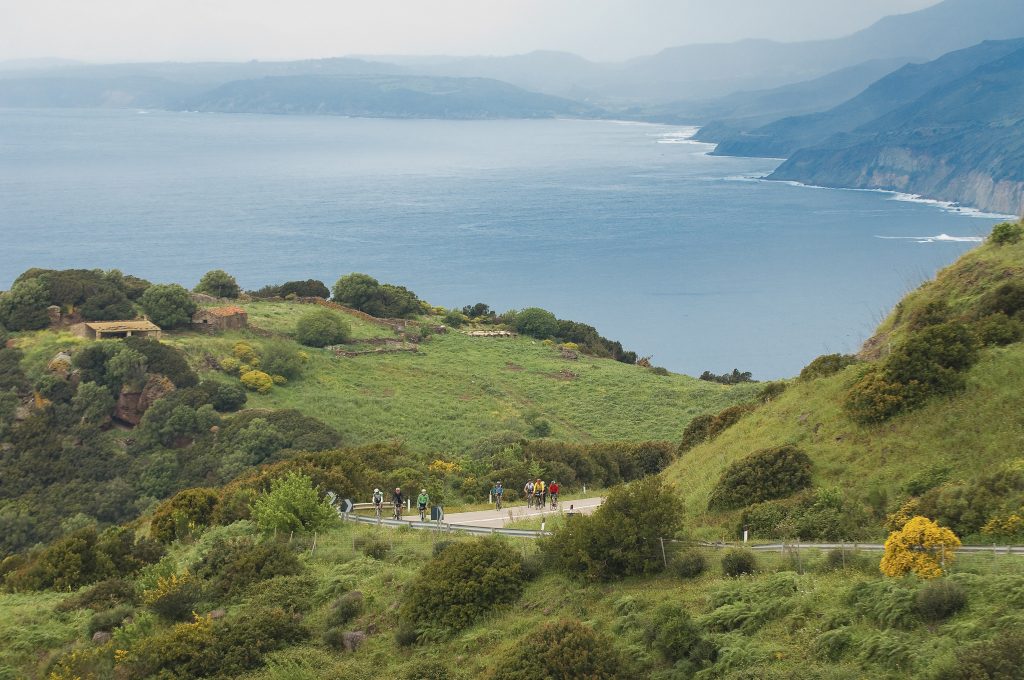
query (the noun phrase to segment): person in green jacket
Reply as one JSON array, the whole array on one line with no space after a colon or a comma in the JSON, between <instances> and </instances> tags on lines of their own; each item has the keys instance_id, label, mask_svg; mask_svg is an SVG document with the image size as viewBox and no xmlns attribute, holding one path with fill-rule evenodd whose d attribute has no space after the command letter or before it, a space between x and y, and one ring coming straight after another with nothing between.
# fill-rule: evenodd
<instances>
[{"instance_id":1,"label":"person in green jacket","mask_svg":"<svg viewBox=\"0 0 1024 680\"><path fill-rule=\"evenodd\" d=\"M429 496L426 490L422 488L417 500L418 504L421 521L425 521L426 511L427 506L429 503Z\"/></svg>"}]
</instances>

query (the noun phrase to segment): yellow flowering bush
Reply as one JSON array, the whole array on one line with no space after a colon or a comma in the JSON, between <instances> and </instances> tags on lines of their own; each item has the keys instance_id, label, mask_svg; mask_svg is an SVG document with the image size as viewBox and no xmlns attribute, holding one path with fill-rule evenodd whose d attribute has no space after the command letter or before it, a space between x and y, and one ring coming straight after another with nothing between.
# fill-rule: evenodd
<instances>
[{"instance_id":1,"label":"yellow flowering bush","mask_svg":"<svg viewBox=\"0 0 1024 680\"><path fill-rule=\"evenodd\" d=\"M254 348L250 344L243 342L237 342L233 348L233 354L235 358L244 363L252 364L254 361L258 361L258 355Z\"/></svg>"},{"instance_id":2,"label":"yellow flowering bush","mask_svg":"<svg viewBox=\"0 0 1024 680\"><path fill-rule=\"evenodd\" d=\"M241 375L241 383L248 389L261 394L266 394L271 390L274 384L273 378L266 373L256 370L252 370Z\"/></svg>"},{"instance_id":3,"label":"yellow flowering bush","mask_svg":"<svg viewBox=\"0 0 1024 680\"><path fill-rule=\"evenodd\" d=\"M880 564L880 569L885 576L896 577L911 573L921 578L928 579L936 578L942 575L944 563L950 563L955 557L955 550L960 547L961 543L957 536L950 530L923 516L915 516L906 523L901 530L892 532L885 543L885 552Z\"/></svg>"}]
</instances>

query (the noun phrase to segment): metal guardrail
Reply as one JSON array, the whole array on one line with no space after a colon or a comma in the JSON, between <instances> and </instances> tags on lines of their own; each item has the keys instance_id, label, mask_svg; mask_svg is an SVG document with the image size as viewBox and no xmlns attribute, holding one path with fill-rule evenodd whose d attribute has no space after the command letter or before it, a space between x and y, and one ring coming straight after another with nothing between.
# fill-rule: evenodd
<instances>
[{"instance_id":1,"label":"metal guardrail","mask_svg":"<svg viewBox=\"0 0 1024 680\"><path fill-rule=\"evenodd\" d=\"M725 548L744 547L753 551L770 552L782 552L786 550L801 549L816 549L821 550L844 549L884 552L884 543L836 542L823 543L813 542L787 542L764 544L754 544L711 542L698 542L699 547L716 548ZM1024 546L1002 546L962 545L955 551L965 553L1024 556Z\"/></svg>"},{"instance_id":2,"label":"metal guardrail","mask_svg":"<svg viewBox=\"0 0 1024 680\"><path fill-rule=\"evenodd\" d=\"M394 527L406 527L416 530L429 530L448 533L462 533L488 535L500 535L524 538L536 538L551 535L551 532L534 530L497 528L433 521L382 519L378 520L374 517L357 515L350 513L343 513L339 511L339 515L343 520L366 524ZM360 509L357 504L353 509ZM368 504L372 508L372 504Z\"/></svg>"}]
</instances>

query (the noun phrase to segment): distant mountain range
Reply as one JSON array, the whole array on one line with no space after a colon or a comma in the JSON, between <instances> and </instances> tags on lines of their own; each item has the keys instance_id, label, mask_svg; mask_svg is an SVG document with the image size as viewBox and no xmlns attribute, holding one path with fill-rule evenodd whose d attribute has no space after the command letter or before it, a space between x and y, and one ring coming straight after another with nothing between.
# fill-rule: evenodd
<instances>
[{"instance_id":1,"label":"distant mountain range","mask_svg":"<svg viewBox=\"0 0 1024 680\"><path fill-rule=\"evenodd\" d=\"M887 189L946 199L1003 213L1018 214L1024 204L1024 40L994 45L990 44L941 59L922 71L941 69L948 75L983 53L996 57L958 77L938 79L940 84L852 130L838 132L818 144L798 150L771 175L771 179L796 180L817 185ZM873 97L860 97L860 106L839 107L849 113L846 119L835 115L831 120L851 120L869 110ZM907 73L898 72L880 82L878 88L908 86ZM1018 48L1002 56L998 55L1012 47Z\"/></svg>"}]
</instances>

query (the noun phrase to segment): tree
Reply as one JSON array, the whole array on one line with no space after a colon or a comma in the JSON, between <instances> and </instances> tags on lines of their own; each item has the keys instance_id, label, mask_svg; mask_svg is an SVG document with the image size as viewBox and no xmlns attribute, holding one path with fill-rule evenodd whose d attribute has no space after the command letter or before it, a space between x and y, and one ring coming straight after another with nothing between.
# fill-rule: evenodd
<instances>
[{"instance_id":1,"label":"tree","mask_svg":"<svg viewBox=\"0 0 1024 680\"><path fill-rule=\"evenodd\" d=\"M124 293L112 285L107 284L101 287L98 291L87 298L82 304L79 309L83 319L95 321L131 319L135 317L135 308Z\"/></svg>"},{"instance_id":2,"label":"tree","mask_svg":"<svg viewBox=\"0 0 1024 680\"><path fill-rule=\"evenodd\" d=\"M340 278L335 284L332 290L333 297L335 301L374 316L381 317L385 315L384 306L380 291L380 283L374 278L366 274L358 273L352 273Z\"/></svg>"},{"instance_id":3,"label":"tree","mask_svg":"<svg viewBox=\"0 0 1024 680\"><path fill-rule=\"evenodd\" d=\"M209 271L201 278L194 291L198 293L204 293L219 298L227 298L234 299L238 297L241 291L234 277L233 277L226 272L218 269Z\"/></svg>"},{"instance_id":4,"label":"tree","mask_svg":"<svg viewBox=\"0 0 1024 680\"><path fill-rule=\"evenodd\" d=\"M313 347L322 347L347 342L350 336L350 329L347 323L337 314L325 308L318 308L306 313L297 321L295 334L297 339L301 344Z\"/></svg>"},{"instance_id":5,"label":"tree","mask_svg":"<svg viewBox=\"0 0 1024 680\"><path fill-rule=\"evenodd\" d=\"M961 543L957 536L950 530L923 516L915 516L906 523L902 529L892 532L885 543L885 552L880 564L880 569L886 576L897 577L912 573L923 579L932 579L942 575L946 565L954 560L956 549L960 548Z\"/></svg>"},{"instance_id":6,"label":"tree","mask_svg":"<svg viewBox=\"0 0 1024 680\"><path fill-rule=\"evenodd\" d=\"M260 495L252 505L252 517L263 530L298 531L311 531L323 529L337 519L336 512L326 499L321 498L318 488L314 487L311 478L298 472L290 472L271 481L271 490Z\"/></svg>"},{"instance_id":7,"label":"tree","mask_svg":"<svg viewBox=\"0 0 1024 680\"><path fill-rule=\"evenodd\" d=\"M554 314L543 309L534 307L525 309L517 313L512 322L513 328L519 333L540 339L552 338L558 334L558 322Z\"/></svg>"},{"instance_id":8,"label":"tree","mask_svg":"<svg viewBox=\"0 0 1024 680\"><path fill-rule=\"evenodd\" d=\"M108 389L93 382L87 382L79 385L71 402L72 409L79 418L82 423L100 426L109 422L115 403Z\"/></svg>"},{"instance_id":9,"label":"tree","mask_svg":"<svg viewBox=\"0 0 1024 680\"><path fill-rule=\"evenodd\" d=\"M655 573L665 568L659 540L672 538L681 527L677 499L671 488L659 477L652 476L612 490L603 504L590 516L573 517L549 539L542 541L542 550L550 556L562 571L595 580L607 580L618 577Z\"/></svg>"},{"instance_id":10,"label":"tree","mask_svg":"<svg viewBox=\"0 0 1024 680\"><path fill-rule=\"evenodd\" d=\"M174 328L189 324L197 308L188 291L180 285L174 284L158 284L148 287L141 297L141 304L145 312L154 323L164 328Z\"/></svg>"},{"instance_id":11,"label":"tree","mask_svg":"<svg viewBox=\"0 0 1024 680\"><path fill-rule=\"evenodd\" d=\"M0 324L12 331L24 331L41 329L49 326L49 317L47 309L50 305L50 294L44 283L37 279L29 279L15 283L10 291L0 296Z\"/></svg>"}]
</instances>

